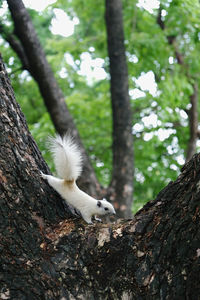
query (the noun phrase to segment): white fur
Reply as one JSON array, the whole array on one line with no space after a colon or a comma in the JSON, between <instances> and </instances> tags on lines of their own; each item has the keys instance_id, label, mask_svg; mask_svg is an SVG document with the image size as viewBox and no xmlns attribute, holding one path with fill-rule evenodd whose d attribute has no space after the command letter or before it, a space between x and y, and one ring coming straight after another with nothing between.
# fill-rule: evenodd
<instances>
[{"instance_id":1,"label":"white fur","mask_svg":"<svg viewBox=\"0 0 200 300\"><path fill-rule=\"evenodd\" d=\"M66 135L62 139L58 134L55 138L51 138L50 143L50 148L53 154L54 161L58 175L64 179L60 179L53 176L44 174L41 172L42 177L47 180L50 185L61 195L63 199L80 211L83 218L87 223L92 224L92 216L99 215L115 214L114 206L105 199L101 200L97 200L87 194L78 188L76 184L76 180L81 173L82 169L82 158L80 150L77 145L73 142L71 137Z\"/></svg>"},{"instance_id":2,"label":"white fur","mask_svg":"<svg viewBox=\"0 0 200 300\"><path fill-rule=\"evenodd\" d=\"M55 139L51 137L49 140L50 148L51 152L52 152L55 165L58 176L67 180L77 180L77 179L80 175L82 171L82 158L81 153L78 147L73 141L71 137L72 136L66 135L62 138L60 135L56 135Z\"/></svg>"}]
</instances>

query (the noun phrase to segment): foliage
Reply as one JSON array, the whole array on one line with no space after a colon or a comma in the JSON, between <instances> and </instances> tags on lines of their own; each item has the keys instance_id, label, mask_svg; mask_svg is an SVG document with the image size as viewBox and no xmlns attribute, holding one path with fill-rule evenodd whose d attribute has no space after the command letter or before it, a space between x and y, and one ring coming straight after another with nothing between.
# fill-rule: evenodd
<instances>
[{"instance_id":1,"label":"foliage","mask_svg":"<svg viewBox=\"0 0 200 300\"><path fill-rule=\"evenodd\" d=\"M135 174L134 211L151 199L170 181L176 178L183 163L189 137L188 120L187 111L190 104L190 97L193 91L192 82L199 79L200 62L199 58L200 6L198 1L172 0L161 0L162 18L166 29L161 29L157 22L158 9L154 9L150 12L138 5L138 0L123 0L124 27L128 66L131 101L133 112L133 127L135 162ZM99 179L103 185L108 185L112 169L112 155L111 151L112 139L112 115L110 106L109 75L104 16L104 4L101 0L84 2L80 0L67 1L59 0L41 13L29 10L38 34L57 79L66 97L67 104L74 118L84 143L91 158ZM54 132L53 126L45 109L40 95L37 86L26 72L14 72L20 68L20 61L5 42L1 42L3 56L11 76L15 93L27 119L31 130L42 152L51 166L51 160L46 152L44 144L47 135ZM67 38L57 35L53 35L50 30L50 26L55 7L64 10L70 17L79 19L79 24L75 26L75 33ZM102 66L107 75L101 80L81 75L85 54L93 64L90 71L95 68L95 59L103 59ZM155 92L144 88L138 83L139 77L151 71L154 75L155 81ZM176 58L176 51L180 52L184 60L184 65L179 65ZM177 39L175 46L168 42L168 36L173 36ZM138 91L142 92L141 97L137 95Z\"/></svg>"}]
</instances>

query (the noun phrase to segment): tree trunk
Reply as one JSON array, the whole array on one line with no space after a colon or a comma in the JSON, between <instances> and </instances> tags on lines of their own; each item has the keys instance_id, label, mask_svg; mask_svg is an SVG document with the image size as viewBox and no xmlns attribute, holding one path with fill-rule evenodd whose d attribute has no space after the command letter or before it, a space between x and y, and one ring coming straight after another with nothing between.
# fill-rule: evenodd
<instances>
[{"instance_id":1,"label":"tree trunk","mask_svg":"<svg viewBox=\"0 0 200 300\"><path fill-rule=\"evenodd\" d=\"M111 86L111 95L113 119L113 168L112 181L110 187L110 191L115 204L118 216L130 218L132 214L131 209L133 198L133 147L132 124L132 113L130 105L128 82L128 74L125 51L123 25L121 0L106 0L106 11L105 15L107 32L108 50L110 64Z\"/></svg>"},{"instance_id":2,"label":"tree trunk","mask_svg":"<svg viewBox=\"0 0 200 300\"><path fill-rule=\"evenodd\" d=\"M35 31L29 15L22 1L20 0L7 0L8 5L14 22L15 32L23 47L25 55L28 61L29 71L38 84L41 94L54 125L57 132L62 135L70 130L72 136L76 139L79 144L85 160L84 161L83 175L82 179L79 183L82 189L94 196L99 196L100 192L100 186L98 182L94 171L84 147L79 136L77 129L66 105L64 96L56 81L50 66L47 61L43 50Z\"/></svg>"},{"instance_id":3,"label":"tree trunk","mask_svg":"<svg viewBox=\"0 0 200 300\"><path fill-rule=\"evenodd\" d=\"M39 175L39 170L47 171L47 167L28 130L24 117L15 101L12 89L1 59L0 61L0 214L0 254L0 299L27 300L36 300L43 299L50 300L63 299L108 300L128 299L143 300L156 299L196 300L200 299L199 269L200 259L200 208L199 204L200 190L200 155L195 155L192 160L185 165L180 175L176 181L171 183L158 195L157 199L146 204L132 220L120 221L114 224L104 224L86 225L83 220L72 218L72 211L63 205L63 201L58 196Z\"/></svg>"}]
</instances>

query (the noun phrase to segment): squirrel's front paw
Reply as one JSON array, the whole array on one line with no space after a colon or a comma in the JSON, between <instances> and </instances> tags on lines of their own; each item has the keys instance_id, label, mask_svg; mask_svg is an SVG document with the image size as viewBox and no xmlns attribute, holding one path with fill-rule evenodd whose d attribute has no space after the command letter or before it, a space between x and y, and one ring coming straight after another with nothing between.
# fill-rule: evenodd
<instances>
[{"instance_id":1,"label":"squirrel's front paw","mask_svg":"<svg viewBox=\"0 0 200 300\"><path fill-rule=\"evenodd\" d=\"M46 175L41 171L40 170L40 175L43 179L47 179L47 175Z\"/></svg>"},{"instance_id":2,"label":"squirrel's front paw","mask_svg":"<svg viewBox=\"0 0 200 300\"><path fill-rule=\"evenodd\" d=\"M102 223L102 221L99 217L98 219L95 215L94 219L98 222Z\"/></svg>"}]
</instances>

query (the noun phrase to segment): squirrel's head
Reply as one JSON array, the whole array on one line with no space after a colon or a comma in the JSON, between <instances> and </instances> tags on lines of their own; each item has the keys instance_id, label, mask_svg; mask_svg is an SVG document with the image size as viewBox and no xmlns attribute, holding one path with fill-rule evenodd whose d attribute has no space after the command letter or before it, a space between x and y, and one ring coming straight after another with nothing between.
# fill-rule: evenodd
<instances>
[{"instance_id":1,"label":"squirrel's head","mask_svg":"<svg viewBox=\"0 0 200 300\"><path fill-rule=\"evenodd\" d=\"M108 202L104 197L103 200L99 200L97 201L98 213L100 215L108 215L106 214L114 215L116 214L115 210L112 204Z\"/></svg>"}]
</instances>

